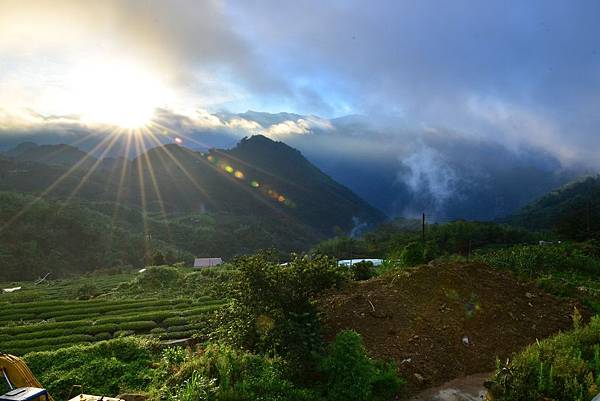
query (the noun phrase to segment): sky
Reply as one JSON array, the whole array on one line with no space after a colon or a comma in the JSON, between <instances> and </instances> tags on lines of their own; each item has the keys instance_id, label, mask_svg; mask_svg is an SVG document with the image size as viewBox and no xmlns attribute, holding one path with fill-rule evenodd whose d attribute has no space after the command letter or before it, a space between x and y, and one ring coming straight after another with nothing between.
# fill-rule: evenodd
<instances>
[{"instance_id":1,"label":"sky","mask_svg":"<svg viewBox=\"0 0 600 401\"><path fill-rule=\"evenodd\" d=\"M129 0L92 2L75 0L0 0L0 138L27 133L101 131L106 127L137 128L158 120L171 137L214 132L228 133L235 137L260 133L281 139L344 127L346 135L336 135L329 146L357 152L355 148L397 152L397 157L416 165L432 156L427 144L434 140L498 144L514 153L534 148L554 156L563 166L582 165L600 169L598 132L600 96L600 3L596 1L551 0L523 1L340 0L322 1ZM272 113L295 113L267 121L239 114L249 110ZM356 124L337 124L355 116Z\"/></svg>"}]
</instances>

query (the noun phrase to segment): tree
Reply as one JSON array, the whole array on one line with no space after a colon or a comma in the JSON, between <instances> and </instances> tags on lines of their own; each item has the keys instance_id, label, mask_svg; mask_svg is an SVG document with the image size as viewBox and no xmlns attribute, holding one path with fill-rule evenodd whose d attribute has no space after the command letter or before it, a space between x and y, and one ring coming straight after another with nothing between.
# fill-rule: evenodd
<instances>
[{"instance_id":1,"label":"tree","mask_svg":"<svg viewBox=\"0 0 600 401\"><path fill-rule=\"evenodd\" d=\"M165 258L161 251L159 250L157 250L153 253L152 258L152 264L155 266L161 266L166 264Z\"/></svg>"}]
</instances>

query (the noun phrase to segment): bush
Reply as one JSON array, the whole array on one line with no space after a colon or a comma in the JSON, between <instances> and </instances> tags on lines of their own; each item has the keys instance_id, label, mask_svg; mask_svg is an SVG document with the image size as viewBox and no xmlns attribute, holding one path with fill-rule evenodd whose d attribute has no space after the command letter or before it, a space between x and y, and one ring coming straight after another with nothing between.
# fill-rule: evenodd
<instances>
[{"instance_id":1,"label":"bush","mask_svg":"<svg viewBox=\"0 0 600 401\"><path fill-rule=\"evenodd\" d=\"M373 263L369 261L361 261L350 266L350 269L353 279L359 281L367 280L374 276L375 274Z\"/></svg>"},{"instance_id":2,"label":"bush","mask_svg":"<svg viewBox=\"0 0 600 401\"><path fill-rule=\"evenodd\" d=\"M148 267L144 273L141 273L139 277L134 281L133 285L144 291L152 291L164 289L177 288L184 278L183 273L178 269L174 267L162 266L157 266L153 267Z\"/></svg>"},{"instance_id":3,"label":"bush","mask_svg":"<svg viewBox=\"0 0 600 401\"><path fill-rule=\"evenodd\" d=\"M54 351L40 352L27 354L24 359L37 378L48 390L55 399L67 399L72 385L79 384L83 386L85 392L93 394L101 394L115 396L121 392L146 389L151 380L151 365L155 355L153 351L155 344L148 340L137 338L125 338L99 342L92 345L79 345Z\"/></svg>"},{"instance_id":4,"label":"bush","mask_svg":"<svg viewBox=\"0 0 600 401\"><path fill-rule=\"evenodd\" d=\"M352 330L339 332L330 348L329 353L321 362L321 370L327 379L324 388L325 399L329 401L355 401L388 400L398 393L404 383L396 374L395 366L375 362L368 356L360 335Z\"/></svg>"},{"instance_id":5,"label":"bush","mask_svg":"<svg viewBox=\"0 0 600 401\"><path fill-rule=\"evenodd\" d=\"M83 283L76 291L76 296L78 300L88 300L93 298L101 294L100 290L93 284L91 283Z\"/></svg>"},{"instance_id":6,"label":"bush","mask_svg":"<svg viewBox=\"0 0 600 401\"><path fill-rule=\"evenodd\" d=\"M237 259L234 263L238 271L229 288L232 303L218 313L216 337L234 346L255 352L281 356L286 360L297 366L305 366L312 361L312 353L321 351L323 345L317 311L311 299L319 292L339 284L345 279L344 272L333 260L326 257L295 257L286 265L281 265L273 261L269 254L265 253L254 256L249 256Z\"/></svg>"},{"instance_id":7,"label":"bush","mask_svg":"<svg viewBox=\"0 0 600 401\"><path fill-rule=\"evenodd\" d=\"M194 355L188 354L183 351L165 351L154 381L153 397L160 400L217 400L221 401L234 400L297 401L319 401L319 395L311 390L299 388L285 378L284 365L280 359L261 356L242 351L237 351L227 346L210 344L201 355Z\"/></svg>"},{"instance_id":8,"label":"bush","mask_svg":"<svg viewBox=\"0 0 600 401\"><path fill-rule=\"evenodd\" d=\"M400 255L400 261L402 265L407 267L414 266L424 263L424 252L423 245L418 242L412 242L405 246L405 247Z\"/></svg>"},{"instance_id":9,"label":"bush","mask_svg":"<svg viewBox=\"0 0 600 401\"><path fill-rule=\"evenodd\" d=\"M576 401L589 400L598 394L600 383L600 317L594 317L588 326L576 328L572 331L567 333L562 333L533 345L529 346L505 366L498 365L495 375L488 385L495 401L524 401L548 399L566 401Z\"/></svg>"}]
</instances>

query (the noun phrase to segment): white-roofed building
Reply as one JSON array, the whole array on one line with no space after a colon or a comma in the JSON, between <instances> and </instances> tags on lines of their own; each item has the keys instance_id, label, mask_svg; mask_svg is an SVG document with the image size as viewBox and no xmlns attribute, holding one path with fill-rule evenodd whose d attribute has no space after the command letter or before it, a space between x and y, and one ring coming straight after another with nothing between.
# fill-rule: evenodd
<instances>
[{"instance_id":1,"label":"white-roofed building","mask_svg":"<svg viewBox=\"0 0 600 401\"><path fill-rule=\"evenodd\" d=\"M195 268L199 268L210 267L219 265L223 263L222 258L218 257L220 258L195 258L193 267Z\"/></svg>"}]
</instances>

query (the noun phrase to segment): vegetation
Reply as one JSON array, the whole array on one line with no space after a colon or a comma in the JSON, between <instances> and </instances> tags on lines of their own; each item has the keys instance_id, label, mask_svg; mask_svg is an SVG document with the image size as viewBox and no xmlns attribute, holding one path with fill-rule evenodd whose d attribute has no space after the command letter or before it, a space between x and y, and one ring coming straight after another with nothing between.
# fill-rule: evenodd
<instances>
[{"instance_id":1,"label":"vegetation","mask_svg":"<svg viewBox=\"0 0 600 401\"><path fill-rule=\"evenodd\" d=\"M127 391L144 389L151 383L152 375L151 367L156 358L155 343L145 339L131 337L120 339L100 342L90 346L79 345L52 351L30 353L25 357L25 361L38 379L56 399L67 400L74 384L81 385L86 393L109 395L114 396Z\"/></svg>"},{"instance_id":2,"label":"vegetation","mask_svg":"<svg viewBox=\"0 0 600 401\"><path fill-rule=\"evenodd\" d=\"M432 224L426 226L426 242L423 247L420 227L404 220L399 220L392 223L382 225L358 238L340 236L322 242L312 249L313 254L322 254L341 259L353 257L370 258L387 258L397 260L404 259L403 264L414 265L425 262L441 256L455 254L466 255L476 249L507 246L515 244L532 243L545 237L538 233L533 233L521 228L489 222L475 222L459 221L443 224Z\"/></svg>"},{"instance_id":3,"label":"vegetation","mask_svg":"<svg viewBox=\"0 0 600 401\"><path fill-rule=\"evenodd\" d=\"M600 313L600 281L597 276L600 271L600 260L596 243L590 242L581 244L565 243L559 243L543 245L522 245L476 253L474 260L482 262L496 268L510 270L527 280L536 280L541 288L556 295L579 298Z\"/></svg>"},{"instance_id":4,"label":"vegetation","mask_svg":"<svg viewBox=\"0 0 600 401\"><path fill-rule=\"evenodd\" d=\"M176 293L181 286L217 274L227 274L229 278L223 287L232 301L224 307L217 301L206 296L192 299L185 297L152 299L106 298L86 300L45 299L34 302L5 303L0 313L0 339L4 351L26 355L26 361L38 377L58 399L65 399L72 384L82 384L86 392L113 395L126 391L145 391L155 400L335 400L386 400L399 392L404 382L397 377L395 366L370 359L360 337L356 332L341 332L329 347L324 342L313 300L320 292L343 283L350 275L327 257L313 258L294 256L288 264L276 263L277 255L266 252L237 259L231 267L210 269L200 274L190 273L171 267L153 267L124 284L135 292L147 289L157 294ZM195 349L170 348L158 353L156 339L181 338L182 335L212 340ZM217 314L214 318L208 318L208 313L215 310ZM121 338L122 334L138 334Z\"/></svg>"},{"instance_id":5,"label":"vegetation","mask_svg":"<svg viewBox=\"0 0 600 401\"><path fill-rule=\"evenodd\" d=\"M348 279L365 280L388 271L441 260L471 260L514 273L526 281L535 280L542 289L559 296L575 297L600 313L600 239L595 238L595 222L582 226L581 213L567 214L564 205L574 205L565 192L579 199L578 185L547 197L526 213L537 217L535 210L555 211L560 216L530 227L550 231L534 232L502 224L458 221L427 226L424 241L418 223L404 220L386 224L356 239L340 235L317 245L308 255L293 255L287 260L278 250L234 258L231 264L198 271L183 267L198 249L231 254L260 247L290 230L278 220L271 223L280 227L261 226L267 236L258 235L256 218L213 213L142 213L134 204L118 206L118 218L114 221L115 205L110 201L83 202L67 207L60 201L42 200L11 192L0 192L0 225L22 210L21 223L13 230L0 230L0 262L7 287L22 286L21 291L0 295L0 351L21 355L56 398L65 399L72 384L83 384L85 391L108 395L145 390L154 401L229 400L388 400L404 388L395 366L369 357L359 334L342 330L331 344L325 343L315 302L322 293L343 285ZM600 390L600 318L584 327L575 312L574 330L530 346L504 365L501 361L490 385L496 400L521 401L536 399L587 400ZM288 177L316 177L308 168L294 169L277 158L266 161L255 143L243 142L234 153L266 171L281 169ZM158 341L192 337L200 344L195 348L158 350ZM299 249L320 235L303 223L293 228ZM336 258L386 257L382 266L374 267L370 261L339 268ZM20 283L16 279L39 277L50 271L53 278L84 272L78 278ZM308 221L315 218L313 206L289 214ZM214 152L210 155L233 163L226 154ZM585 181L586 192L592 191L596 181ZM326 176L317 175L322 184L333 185ZM572 238L579 242L557 242L562 238ZM586 206L586 220L594 211ZM556 241L538 244L540 239ZM246 244L242 250L235 241Z\"/></svg>"},{"instance_id":6,"label":"vegetation","mask_svg":"<svg viewBox=\"0 0 600 401\"><path fill-rule=\"evenodd\" d=\"M75 280L68 285L58 285L62 292L52 289L54 283L49 284L47 290L30 288L4 297L10 302L0 303L0 340L2 351L20 355L33 351L49 350L82 343L90 343L135 334L159 339L206 338L211 330L211 317L225 302L212 298L208 293L218 294L215 289L205 288L214 284L214 276L220 277L226 269L219 268L220 273L207 271L187 273L183 270L165 266L148 268L146 272L133 275L99 276L93 285L87 280ZM92 290L101 297L80 301L82 291L88 295ZM136 296L154 296L157 298L138 298Z\"/></svg>"},{"instance_id":7,"label":"vegetation","mask_svg":"<svg viewBox=\"0 0 600 401\"><path fill-rule=\"evenodd\" d=\"M344 271L332 260L326 257L311 258L296 256L287 264L276 264L272 254L264 253L240 258L233 262L237 269L236 275L229 286L229 292L232 302L221 310L216 337L237 347L269 355L278 355L298 367L307 367L313 363L313 353L322 351L323 346L316 308L312 301L319 292L341 283L344 279Z\"/></svg>"},{"instance_id":8,"label":"vegetation","mask_svg":"<svg viewBox=\"0 0 600 401\"><path fill-rule=\"evenodd\" d=\"M586 401L596 396L600 391L600 318L595 317L588 326L582 327L576 319L574 331L561 334L528 347L504 366L499 360L497 370L489 386L496 401L524 401L548 399L566 401Z\"/></svg>"},{"instance_id":9,"label":"vegetation","mask_svg":"<svg viewBox=\"0 0 600 401\"><path fill-rule=\"evenodd\" d=\"M324 389L326 399L333 401L355 400L357 401L388 400L397 394L403 384L403 380L397 377L395 365L387 364L369 358L362 342L360 335L353 331L343 331L337 334L335 341L330 346L329 354L321 360L321 370L326 378Z\"/></svg>"},{"instance_id":10,"label":"vegetation","mask_svg":"<svg viewBox=\"0 0 600 401\"><path fill-rule=\"evenodd\" d=\"M0 281L34 280L50 271L56 278L118 266L134 266L170 264L175 261L191 262L194 254L230 258L274 246L282 252L304 251L336 230L351 231L354 217L371 224L381 222L385 216L315 167L296 150L262 136L241 140L237 147L229 151L212 150L208 153L199 153L183 147L171 145L151 149L134 160L96 163L94 158L72 147L64 145L40 146L26 144L0 159L0 192L0 233Z\"/></svg>"},{"instance_id":11,"label":"vegetation","mask_svg":"<svg viewBox=\"0 0 600 401\"><path fill-rule=\"evenodd\" d=\"M541 229L552 230L563 239L580 241L592 238L600 239L600 176L591 176L574 182L548 194L527 206L506 221L530 229Z\"/></svg>"}]
</instances>

